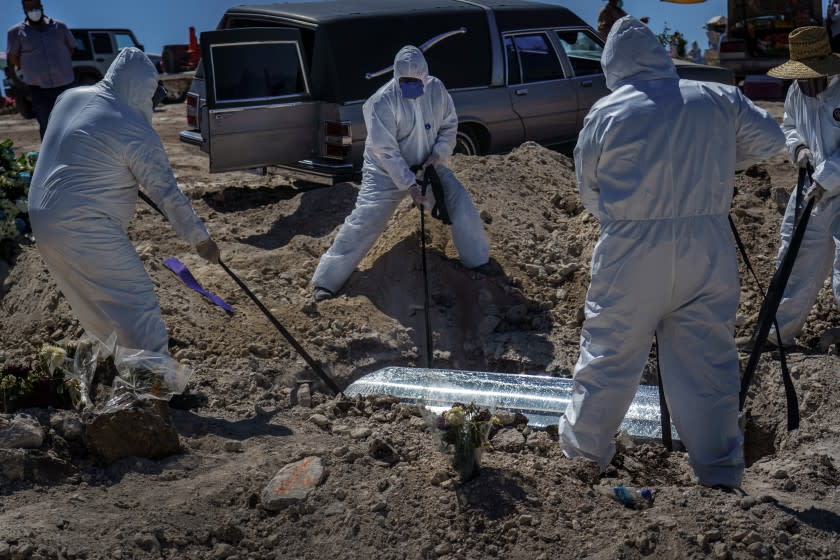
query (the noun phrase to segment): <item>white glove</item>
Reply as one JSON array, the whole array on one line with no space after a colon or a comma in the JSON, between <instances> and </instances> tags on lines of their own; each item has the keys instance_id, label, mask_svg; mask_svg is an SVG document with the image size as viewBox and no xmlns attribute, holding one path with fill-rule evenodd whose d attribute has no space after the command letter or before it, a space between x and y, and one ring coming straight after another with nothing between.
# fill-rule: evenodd
<instances>
[{"instance_id":1,"label":"white glove","mask_svg":"<svg viewBox=\"0 0 840 560\"><path fill-rule=\"evenodd\" d=\"M218 264L220 259L220 254L218 246L213 239L208 237L208 238L198 243L195 247L197 253L200 257L213 264Z\"/></svg>"},{"instance_id":2,"label":"white glove","mask_svg":"<svg viewBox=\"0 0 840 560\"><path fill-rule=\"evenodd\" d=\"M419 206L423 206L430 210L434 207L435 201L434 196L431 190L429 188L424 196L419 186L415 184L408 188L411 197L415 205Z\"/></svg>"},{"instance_id":3,"label":"white glove","mask_svg":"<svg viewBox=\"0 0 840 560\"><path fill-rule=\"evenodd\" d=\"M805 195L805 201L815 200L815 204L820 202L826 193L826 191L819 183L815 182Z\"/></svg>"},{"instance_id":4,"label":"white glove","mask_svg":"<svg viewBox=\"0 0 840 560\"><path fill-rule=\"evenodd\" d=\"M811 151L807 148L803 147L798 150L796 154L796 163L799 168L804 168L812 164L813 160L813 155Z\"/></svg>"}]
</instances>

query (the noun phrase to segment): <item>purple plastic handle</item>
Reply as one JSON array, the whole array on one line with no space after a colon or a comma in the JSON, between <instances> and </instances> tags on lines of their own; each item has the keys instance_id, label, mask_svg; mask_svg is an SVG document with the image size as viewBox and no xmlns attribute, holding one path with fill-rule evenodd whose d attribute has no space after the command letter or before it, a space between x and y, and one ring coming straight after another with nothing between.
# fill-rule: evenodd
<instances>
[{"instance_id":1,"label":"purple plastic handle","mask_svg":"<svg viewBox=\"0 0 840 560\"><path fill-rule=\"evenodd\" d=\"M176 274L186 286L190 288L205 297L218 306L230 314L234 313L233 307L218 296L204 289L196 279L192 275L187 266L175 257L170 257L164 261L164 265Z\"/></svg>"}]
</instances>

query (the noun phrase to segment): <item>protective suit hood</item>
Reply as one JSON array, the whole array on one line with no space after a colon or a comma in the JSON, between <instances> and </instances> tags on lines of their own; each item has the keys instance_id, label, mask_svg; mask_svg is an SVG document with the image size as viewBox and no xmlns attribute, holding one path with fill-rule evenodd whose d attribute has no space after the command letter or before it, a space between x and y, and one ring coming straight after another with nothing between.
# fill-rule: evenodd
<instances>
[{"instance_id":1,"label":"protective suit hood","mask_svg":"<svg viewBox=\"0 0 840 560\"><path fill-rule=\"evenodd\" d=\"M109 89L114 96L139 111L151 122L152 118L152 97L157 87L157 72L153 64L145 54L137 48L130 47L122 50L111 65L101 83L104 88Z\"/></svg>"},{"instance_id":2,"label":"protective suit hood","mask_svg":"<svg viewBox=\"0 0 840 560\"><path fill-rule=\"evenodd\" d=\"M429 78L428 64L421 50L415 46L409 45L400 49L395 57L394 64L394 83L398 82L400 78L406 77L420 79L424 84L428 84Z\"/></svg>"},{"instance_id":3,"label":"protective suit hood","mask_svg":"<svg viewBox=\"0 0 840 560\"><path fill-rule=\"evenodd\" d=\"M602 65L605 71L607 87L613 92L627 81L645 81L665 79L679 79L675 66L650 28L631 16L626 16L615 23L607 39L602 57Z\"/></svg>"}]
</instances>

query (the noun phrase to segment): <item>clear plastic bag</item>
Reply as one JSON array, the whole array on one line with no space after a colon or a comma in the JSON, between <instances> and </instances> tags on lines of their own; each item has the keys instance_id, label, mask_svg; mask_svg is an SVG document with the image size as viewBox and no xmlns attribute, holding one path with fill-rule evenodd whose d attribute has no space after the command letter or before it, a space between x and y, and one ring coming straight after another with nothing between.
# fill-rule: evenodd
<instances>
[{"instance_id":1,"label":"clear plastic bag","mask_svg":"<svg viewBox=\"0 0 840 560\"><path fill-rule=\"evenodd\" d=\"M68 388L74 407L79 410L92 407L91 393L94 377L98 364L113 354L116 344L116 334L112 333L104 343L94 336L86 333L81 340L70 345L67 354L72 354L72 358L66 357L61 368L65 374L65 383Z\"/></svg>"},{"instance_id":2,"label":"clear plastic bag","mask_svg":"<svg viewBox=\"0 0 840 560\"><path fill-rule=\"evenodd\" d=\"M117 346L114 352L114 363L117 373L113 383L113 395L107 405L111 407L137 399L150 398L164 400L169 400L172 395L182 393L193 373L192 369L178 362L168 355L149 351L126 348Z\"/></svg>"}]
</instances>

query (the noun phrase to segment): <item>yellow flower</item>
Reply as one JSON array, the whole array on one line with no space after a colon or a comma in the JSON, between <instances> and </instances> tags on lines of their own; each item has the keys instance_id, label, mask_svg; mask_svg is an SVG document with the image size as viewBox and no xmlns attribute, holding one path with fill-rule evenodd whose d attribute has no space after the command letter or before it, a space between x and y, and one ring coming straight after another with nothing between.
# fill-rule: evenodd
<instances>
[{"instance_id":1,"label":"yellow flower","mask_svg":"<svg viewBox=\"0 0 840 560\"><path fill-rule=\"evenodd\" d=\"M464 424L466 419L464 411L461 407L455 405L446 415L446 421L448 425L453 426L459 426Z\"/></svg>"},{"instance_id":2,"label":"yellow flower","mask_svg":"<svg viewBox=\"0 0 840 560\"><path fill-rule=\"evenodd\" d=\"M52 345L44 345L41 350L41 356L50 374L51 374L58 368L63 365L66 358L66 351L60 347Z\"/></svg>"}]
</instances>

